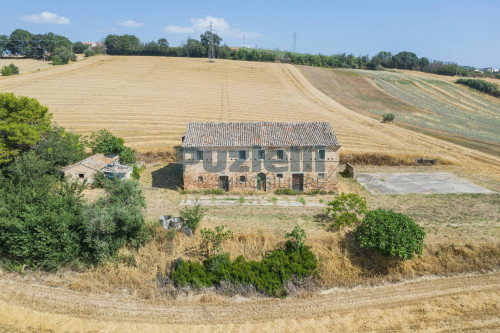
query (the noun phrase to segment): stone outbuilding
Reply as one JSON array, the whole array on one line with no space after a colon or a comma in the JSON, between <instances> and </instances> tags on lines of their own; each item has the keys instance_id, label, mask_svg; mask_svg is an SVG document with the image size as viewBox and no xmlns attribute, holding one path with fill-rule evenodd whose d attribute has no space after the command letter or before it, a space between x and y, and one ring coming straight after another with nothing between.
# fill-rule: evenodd
<instances>
[{"instance_id":1,"label":"stone outbuilding","mask_svg":"<svg viewBox=\"0 0 500 333\"><path fill-rule=\"evenodd\" d=\"M266 191L288 188L305 192L313 190L338 191L339 150L340 146L330 123L326 122L192 122L188 123L182 145L184 189L189 190L213 189L220 188L226 191L240 190L247 191L261 190Z\"/></svg>"},{"instance_id":2,"label":"stone outbuilding","mask_svg":"<svg viewBox=\"0 0 500 333\"><path fill-rule=\"evenodd\" d=\"M83 160L65 167L61 170L65 178L72 180L76 180L80 182L86 181L90 183L93 182L96 173L101 172L105 174L108 178L112 178L116 175L121 178L130 179L133 168L128 166L119 164L119 156L109 156L102 154L97 154L90 156Z\"/></svg>"}]
</instances>

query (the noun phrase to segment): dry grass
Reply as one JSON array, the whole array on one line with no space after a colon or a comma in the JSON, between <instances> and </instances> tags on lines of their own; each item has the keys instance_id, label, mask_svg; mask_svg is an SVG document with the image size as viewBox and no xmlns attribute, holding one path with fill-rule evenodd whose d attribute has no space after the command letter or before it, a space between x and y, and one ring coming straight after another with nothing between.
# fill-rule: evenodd
<instances>
[{"instance_id":1,"label":"dry grass","mask_svg":"<svg viewBox=\"0 0 500 333\"><path fill-rule=\"evenodd\" d=\"M496 270L500 267L500 246L483 243L454 245L449 243L427 244L422 257L405 262L390 259L359 248L351 232L341 232L333 233L325 231L311 235L307 241L320 260L318 272L313 282L305 286L314 290L336 287L351 287L355 285L372 284L384 282L394 282L426 275L437 275ZM206 251L199 236L188 237L178 233L173 240L168 239L165 232L158 228L156 238L137 251L127 253L134 256L135 265L111 263L94 268L74 278L71 286L73 290L98 293L107 292L124 294L160 302L166 298L176 297L179 291L172 286L168 280L172 262L179 257L189 260L203 260ZM285 238L266 233L258 234L236 234L234 239L226 242L223 246L223 250L231 254L232 259L239 255L243 255L249 260L260 260L267 253L283 245ZM248 289L235 289L248 296Z\"/></svg>"},{"instance_id":2,"label":"dry grass","mask_svg":"<svg viewBox=\"0 0 500 333\"><path fill-rule=\"evenodd\" d=\"M21 75L49 69L54 68L50 63L50 61L43 61L31 59L23 58L11 57L13 58L0 58L0 68L7 65L13 63L19 68L19 72ZM8 78L0 76L0 80Z\"/></svg>"},{"instance_id":3,"label":"dry grass","mask_svg":"<svg viewBox=\"0 0 500 333\"><path fill-rule=\"evenodd\" d=\"M435 160L436 164L447 165L453 164L451 161L440 156L435 156L431 154L419 155L414 154L396 153L372 152L351 152L343 150L340 154L340 162L344 164L349 163L353 165L365 165L388 166L412 166L417 165L416 159L422 157Z\"/></svg>"}]
</instances>

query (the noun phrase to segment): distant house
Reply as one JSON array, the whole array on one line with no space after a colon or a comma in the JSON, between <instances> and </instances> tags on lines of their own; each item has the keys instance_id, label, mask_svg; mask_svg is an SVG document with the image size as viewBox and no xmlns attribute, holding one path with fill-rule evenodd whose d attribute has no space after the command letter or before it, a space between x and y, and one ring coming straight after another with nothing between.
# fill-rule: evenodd
<instances>
[{"instance_id":1,"label":"distant house","mask_svg":"<svg viewBox=\"0 0 500 333\"><path fill-rule=\"evenodd\" d=\"M338 191L339 143L330 123L324 122L188 122L182 146L184 189L189 190L212 189L220 188L226 191L240 190L245 191L273 191L279 189L290 188L296 191L311 191L315 190Z\"/></svg>"},{"instance_id":2,"label":"distant house","mask_svg":"<svg viewBox=\"0 0 500 333\"><path fill-rule=\"evenodd\" d=\"M83 160L63 168L62 170L64 177L72 180L76 180L80 182L86 181L92 183L96 173L101 172L105 174L109 178L114 178L116 175L121 178L130 179L133 168L128 166L119 164L119 156L107 156L103 154L95 154Z\"/></svg>"}]
</instances>

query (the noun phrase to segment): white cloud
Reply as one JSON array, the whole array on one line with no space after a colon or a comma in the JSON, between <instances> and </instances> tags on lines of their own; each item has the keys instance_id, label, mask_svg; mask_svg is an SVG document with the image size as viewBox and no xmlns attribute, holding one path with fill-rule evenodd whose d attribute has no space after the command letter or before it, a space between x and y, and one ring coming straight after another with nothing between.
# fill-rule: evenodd
<instances>
[{"instance_id":1,"label":"white cloud","mask_svg":"<svg viewBox=\"0 0 500 333\"><path fill-rule=\"evenodd\" d=\"M165 32L177 34L184 34L196 32L202 33L208 30L211 22L214 32L221 36L228 36L241 38L244 34L248 37L256 37L261 35L255 32L244 32L237 29L232 28L227 22L224 18L219 18L208 16L204 18L190 18L191 26L167 26L164 30Z\"/></svg>"},{"instance_id":2,"label":"white cloud","mask_svg":"<svg viewBox=\"0 0 500 333\"><path fill-rule=\"evenodd\" d=\"M133 20L127 20L119 23L121 24L119 25L126 27L140 27L144 26L144 24L139 22L137 22Z\"/></svg>"},{"instance_id":3,"label":"white cloud","mask_svg":"<svg viewBox=\"0 0 500 333\"><path fill-rule=\"evenodd\" d=\"M190 33L194 32L194 29L190 27L174 26L166 26L168 27L164 28L164 31L168 33L179 34Z\"/></svg>"},{"instance_id":4,"label":"white cloud","mask_svg":"<svg viewBox=\"0 0 500 333\"><path fill-rule=\"evenodd\" d=\"M59 24L63 25L70 24L70 20L67 17L59 16L57 14L45 11L38 14L27 15L20 18L25 22L36 23L40 23Z\"/></svg>"}]
</instances>

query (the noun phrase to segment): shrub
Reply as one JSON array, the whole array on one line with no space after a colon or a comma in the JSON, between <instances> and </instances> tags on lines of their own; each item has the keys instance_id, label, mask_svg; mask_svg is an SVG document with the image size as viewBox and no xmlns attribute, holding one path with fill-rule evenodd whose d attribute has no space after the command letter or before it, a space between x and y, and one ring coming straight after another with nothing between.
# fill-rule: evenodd
<instances>
[{"instance_id":1,"label":"shrub","mask_svg":"<svg viewBox=\"0 0 500 333\"><path fill-rule=\"evenodd\" d=\"M404 261L413 258L415 253L421 256L423 248L423 243L425 235L423 228L417 225L412 219L405 215L388 210L377 209L373 211L368 212L360 225L355 229L355 238L359 241L362 248L373 249L390 256L397 257Z\"/></svg>"},{"instance_id":2,"label":"shrub","mask_svg":"<svg viewBox=\"0 0 500 333\"><path fill-rule=\"evenodd\" d=\"M395 115L391 113L387 113L382 115L383 118L382 122L386 123L387 122L391 122L395 119Z\"/></svg>"},{"instance_id":3,"label":"shrub","mask_svg":"<svg viewBox=\"0 0 500 333\"><path fill-rule=\"evenodd\" d=\"M132 178L136 180L139 180L141 176L141 172L143 169L143 167L140 167L140 168L135 165L134 164L132 174Z\"/></svg>"},{"instance_id":4,"label":"shrub","mask_svg":"<svg viewBox=\"0 0 500 333\"><path fill-rule=\"evenodd\" d=\"M332 221L332 226L336 229L340 229L344 227L349 227L360 222L361 217L366 211L366 200L362 197L356 194L346 194L342 193L342 194L327 204L327 214Z\"/></svg>"},{"instance_id":5,"label":"shrub","mask_svg":"<svg viewBox=\"0 0 500 333\"><path fill-rule=\"evenodd\" d=\"M276 249L260 261L246 261L243 256L238 256L232 263L229 254L220 254L211 256L204 260L202 264L195 262L186 262L180 258L174 261L171 277L177 287L189 285L195 288L208 287L214 285L219 285L223 281L246 285L254 285L257 290L271 296L284 297L287 293L284 285L293 277L301 279L312 275L318 264L317 258L303 242L305 235L303 230L297 228L288 235L289 240L284 249Z\"/></svg>"},{"instance_id":6,"label":"shrub","mask_svg":"<svg viewBox=\"0 0 500 333\"><path fill-rule=\"evenodd\" d=\"M62 47L57 47L51 54L51 58L53 66L54 65L60 65L67 64L70 60L75 61L76 61L76 56L74 53L73 54L69 48L60 46Z\"/></svg>"},{"instance_id":7,"label":"shrub","mask_svg":"<svg viewBox=\"0 0 500 333\"><path fill-rule=\"evenodd\" d=\"M296 194L302 193L301 192L293 190L292 188L282 188L275 190L275 194L278 195L298 195Z\"/></svg>"},{"instance_id":8,"label":"shrub","mask_svg":"<svg viewBox=\"0 0 500 333\"><path fill-rule=\"evenodd\" d=\"M206 211L206 209L202 207L200 202L196 201L194 205L191 207L187 206L183 208L180 212L181 217L185 220L185 225L189 227L190 230L195 231L197 228L199 223L202 219Z\"/></svg>"},{"instance_id":9,"label":"shrub","mask_svg":"<svg viewBox=\"0 0 500 333\"><path fill-rule=\"evenodd\" d=\"M202 237L202 241L205 245L207 249L207 254L210 254L210 250L214 256L221 251L221 244L225 241L233 238L233 234L231 230L225 230L225 225L220 225L222 226L217 226L214 230L203 228L200 232Z\"/></svg>"},{"instance_id":10,"label":"shrub","mask_svg":"<svg viewBox=\"0 0 500 333\"><path fill-rule=\"evenodd\" d=\"M467 79L461 78L455 81L455 82L459 84L465 85L469 87L484 93L486 93L496 97L500 97L500 93L499 86L496 84L488 82L484 80L478 79Z\"/></svg>"},{"instance_id":11,"label":"shrub","mask_svg":"<svg viewBox=\"0 0 500 333\"><path fill-rule=\"evenodd\" d=\"M122 138L114 136L111 132L105 129L100 130L92 133L90 137L86 137L87 146L91 149L93 154L101 153L107 155L120 155L120 163L127 164L133 164L136 160L135 156L131 148L124 146L124 141Z\"/></svg>"},{"instance_id":12,"label":"shrub","mask_svg":"<svg viewBox=\"0 0 500 333\"><path fill-rule=\"evenodd\" d=\"M144 197L137 181L114 179L105 182L105 187L107 191L107 196L99 199L94 203L86 206L83 212L82 243L83 249L90 261L94 263L98 263L115 255L119 248L127 244L134 246L139 246L145 241L146 231L144 216L142 210L146 206Z\"/></svg>"},{"instance_id":13,"label":"shrub","mask_svg":"<svg viewBox=\"0 0 500 333\"><path fill-rule=\"evenodd\" d=\"M1 72L2 76L7 76L19 74L19 68L15 65L12 62L10 65L4 66L2 67Z\"/></svg>"},{"instance_id":14,"label":"shrub","mask_svg":"<svg viewBox=\"0 0 500 333\"><path fill-rule=\"evenodd\" d=\"M0 177L0 255L14 264L24 264L28 266L50 270L56 269L59 265L76 260L80 254L80 248L79 229L81 225L81 212L84 206L82 195L83 186L76 183L60 182L58 177L49 174L51 167L51 163L41 159L31 151L16 158L4 171L7 177Z\"/></svg>"}]
</instances>

